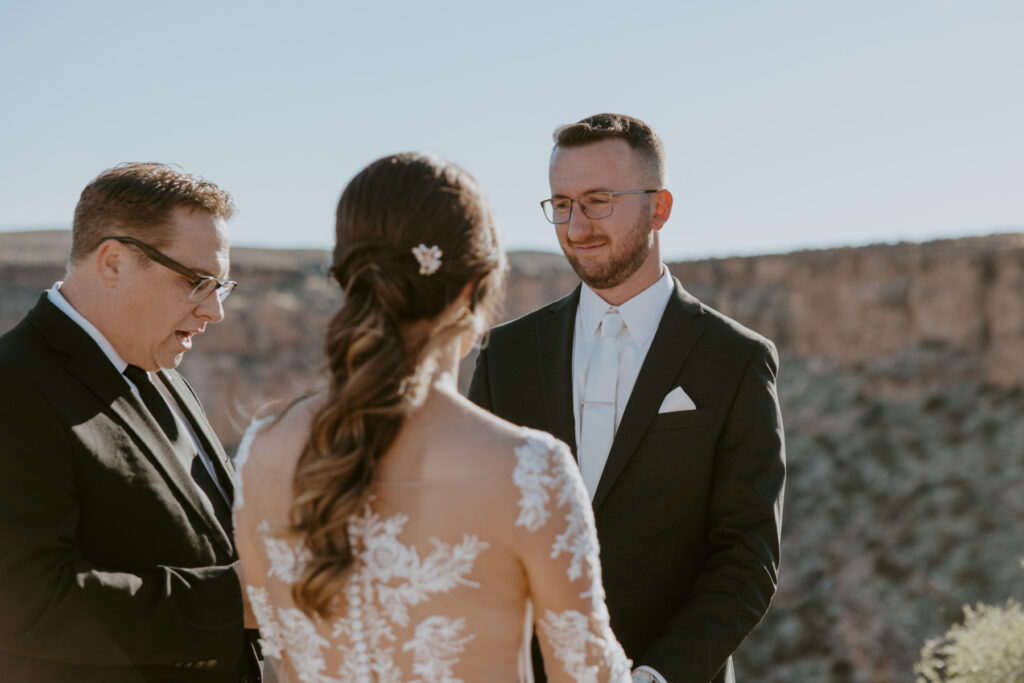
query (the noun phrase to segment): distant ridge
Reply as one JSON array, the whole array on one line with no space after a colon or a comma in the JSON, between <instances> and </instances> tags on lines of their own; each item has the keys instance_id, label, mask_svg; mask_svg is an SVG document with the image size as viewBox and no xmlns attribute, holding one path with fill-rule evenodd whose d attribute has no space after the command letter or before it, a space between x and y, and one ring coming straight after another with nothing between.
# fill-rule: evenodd
<instances>
[{"instance_id":1,"label":"distant ridge","mask_svg":"<svg viewBox=\"0 0 1024 683\"><path fill-rule=\"evenodd\" d=\"M1024 246L1024 231L1018 232L1000 232L984 235L936 239L921 242L907 241L874 243L863 245L800 249L789 252L767 252L763 254L669 260L673 263L699 262L754 259L769 256L783 256L791 254L826 254L830 252L848 252L852 250L901 249L908 247L942 248L951 247L1013 248ZM0 263L36 263L59 262L66 258L70 247L70 229L46 229L5 232L0 232ZM290 263L307 265L311 262L326 263L330 253L329 249L255 247L240 245L232 247L233 260L255 266L282 267ZM565 266L564 258L553 246L552 251L522 250L509 250L513 266L525 270L560 268Z\"/></svg>"},{"instance_id":2,"label":"distant ridge","mask_svg":"<svg viewBox=\"0 0 1024 683\"><path fill-rule=\"evenodd\" d=\"M788 468L779 588L765 622L746 639L736 655L738 676L766 683L802 681L914 682L912 665L924 640L944 632L965 602L999 603L1020 592L1020 530L1024 507L1024 233L997 233L989 236L802 250L788 253L672 261L668 266L693 297L773 340L781 358L778 387L786 433ZM309 393L324 366L324 331L343 299L339 288L324 276L328 250L284 250L241 247L233 249L231 276L242 284L226 305L227 321L210 327L181 364L230 453L252 416L271 402ZM70 240L67 229L0 234L0 334L14 326L63 272ZM512 252L504 315L515 318L569 293L579 282L552 240L552 252ZM458 374L464 390L474 364L470 355Z\"/></svg>"}]
</instances>

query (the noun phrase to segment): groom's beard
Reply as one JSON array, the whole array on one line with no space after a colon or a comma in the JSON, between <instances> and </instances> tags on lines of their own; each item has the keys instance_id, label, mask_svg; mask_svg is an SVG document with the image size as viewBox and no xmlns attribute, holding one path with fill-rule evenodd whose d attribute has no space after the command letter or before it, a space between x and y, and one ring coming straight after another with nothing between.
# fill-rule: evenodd
<instances>
[{"instance_id":1,"label":"groom's beard","mask_svg":"<svg viewBox=\"0 0 1024 683\"><path fill-rule=\"evenodd\" d=\"M594 290L602 290L615 287L623 283L638 270L648 257L653 247L652 211L648 210L638 218L630 231L620 237L621 244L611 243L611 254L605 262L584 265L577 259L573 248L576 243L570 242L561 245L567 260L579 278Z\"/></svg>"}]
</instances>

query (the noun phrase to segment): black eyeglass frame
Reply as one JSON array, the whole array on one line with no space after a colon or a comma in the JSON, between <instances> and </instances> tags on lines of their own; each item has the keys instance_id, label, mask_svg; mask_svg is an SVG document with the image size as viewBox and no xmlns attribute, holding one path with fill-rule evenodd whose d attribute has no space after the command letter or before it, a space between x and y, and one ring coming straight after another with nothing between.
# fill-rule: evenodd
<instances>
[{"instance_id":1,"label":"black eyeglass frame","mask_svg":"<svg viewBox=\"0 0 1024 683\"><path fill-rule=\"evenodd\" d=\"M547 221L555 225L559 225L570 222L573 208L578 203L580 198L558 197L553 197L541 201L540 205ZM663 191L660 189L644 189L642 190L618 191L596 191L584 193L581 197L597 195L606 195L610 198L619 195L644 194L653 194ZM562 221L555 221L553 202L556 198L570 201L570 208L566 219ZM609 200L608 205L609 209L607 214L600 216L592 216L581 203L581 209L584 215L595 220L606 218L612 215L613 211L614 203Z\"/></svg>"},{"instance_id":2,"label":"black eyeglass frame","mask_svg":"<svg viewBox=\"0 0 1024 683\"><path fill-rule=\"evenodd\" d=\"M148 258L186 278L193 287L189 294L189 300L198 303L204 300L215 292L221 303L239 286L237 282L230 280L225 281L206 275L202 275L172 259L153 247L135 238L124 236L109 236L101 239L100 243L109 240L113 240L138 247ZM204 289L209 288L208 282L216 283L215 287L204 293Z\"/></svg>"}]
</instances>

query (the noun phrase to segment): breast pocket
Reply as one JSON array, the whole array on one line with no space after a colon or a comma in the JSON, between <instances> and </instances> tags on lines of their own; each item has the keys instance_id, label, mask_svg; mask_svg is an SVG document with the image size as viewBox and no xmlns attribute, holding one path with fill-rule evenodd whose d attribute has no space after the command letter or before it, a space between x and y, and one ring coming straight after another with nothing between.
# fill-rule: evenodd
<instances>
[{"instance_id":1,"label":"breast pocket","mask_svg":"<svg viewBox=\"0 0 1024 683\"><path fill-rule=\"evenodd\" d=\"M690 411L680 411L657 414L652 420L644 437L623 474L632 485L629 490L642 492L645 502L650 501L645 519L666 520L658 533L669 533L685 520L702 520L710 491L717 434L715 409L704 408ZM683 536L692 541L691 528Z\"/></svg>"},{"instance_id":2,"label":"breast pocket","mask_svg":"<svg viewBox=\"0 0 1024 683\"><path fill-rule=\"evenodd\" d=\"M710 408L703 408L694 410L669 412L657 414L648 428L648 432L711 426L714 422L714 410Z\"/></svg>"}]
</instances>

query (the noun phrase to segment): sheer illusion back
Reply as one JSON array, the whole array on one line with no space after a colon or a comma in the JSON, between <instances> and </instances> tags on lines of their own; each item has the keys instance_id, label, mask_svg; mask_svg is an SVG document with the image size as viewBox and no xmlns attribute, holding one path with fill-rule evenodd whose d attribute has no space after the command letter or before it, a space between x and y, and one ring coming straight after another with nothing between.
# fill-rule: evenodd
<instances>
[{"instance_id":1,"label":"sheer illusion back","mask_svg":"<svg viewBox=\"0 0 1024 683\"><path fill-rule=\"evenodd\" d=\"M259 624L263 652L288 680L302 683L367 682L467 683L533 680L528 647L535 624L550 681L629 682L629 663L610 629L601 581L592 509L577 468L566 446L544 433L509 426L488 452L477 453L461 467L458 457L420 477L380 479L372 485L370 502L348 522L355 560L330 618L311 616L297 608L290 594L308 555L300 539L287 531L296 456L249 452L253 436L263 425L253 425L240 446L234 526L248 594Z\"/></svg>"}]
</instances>

